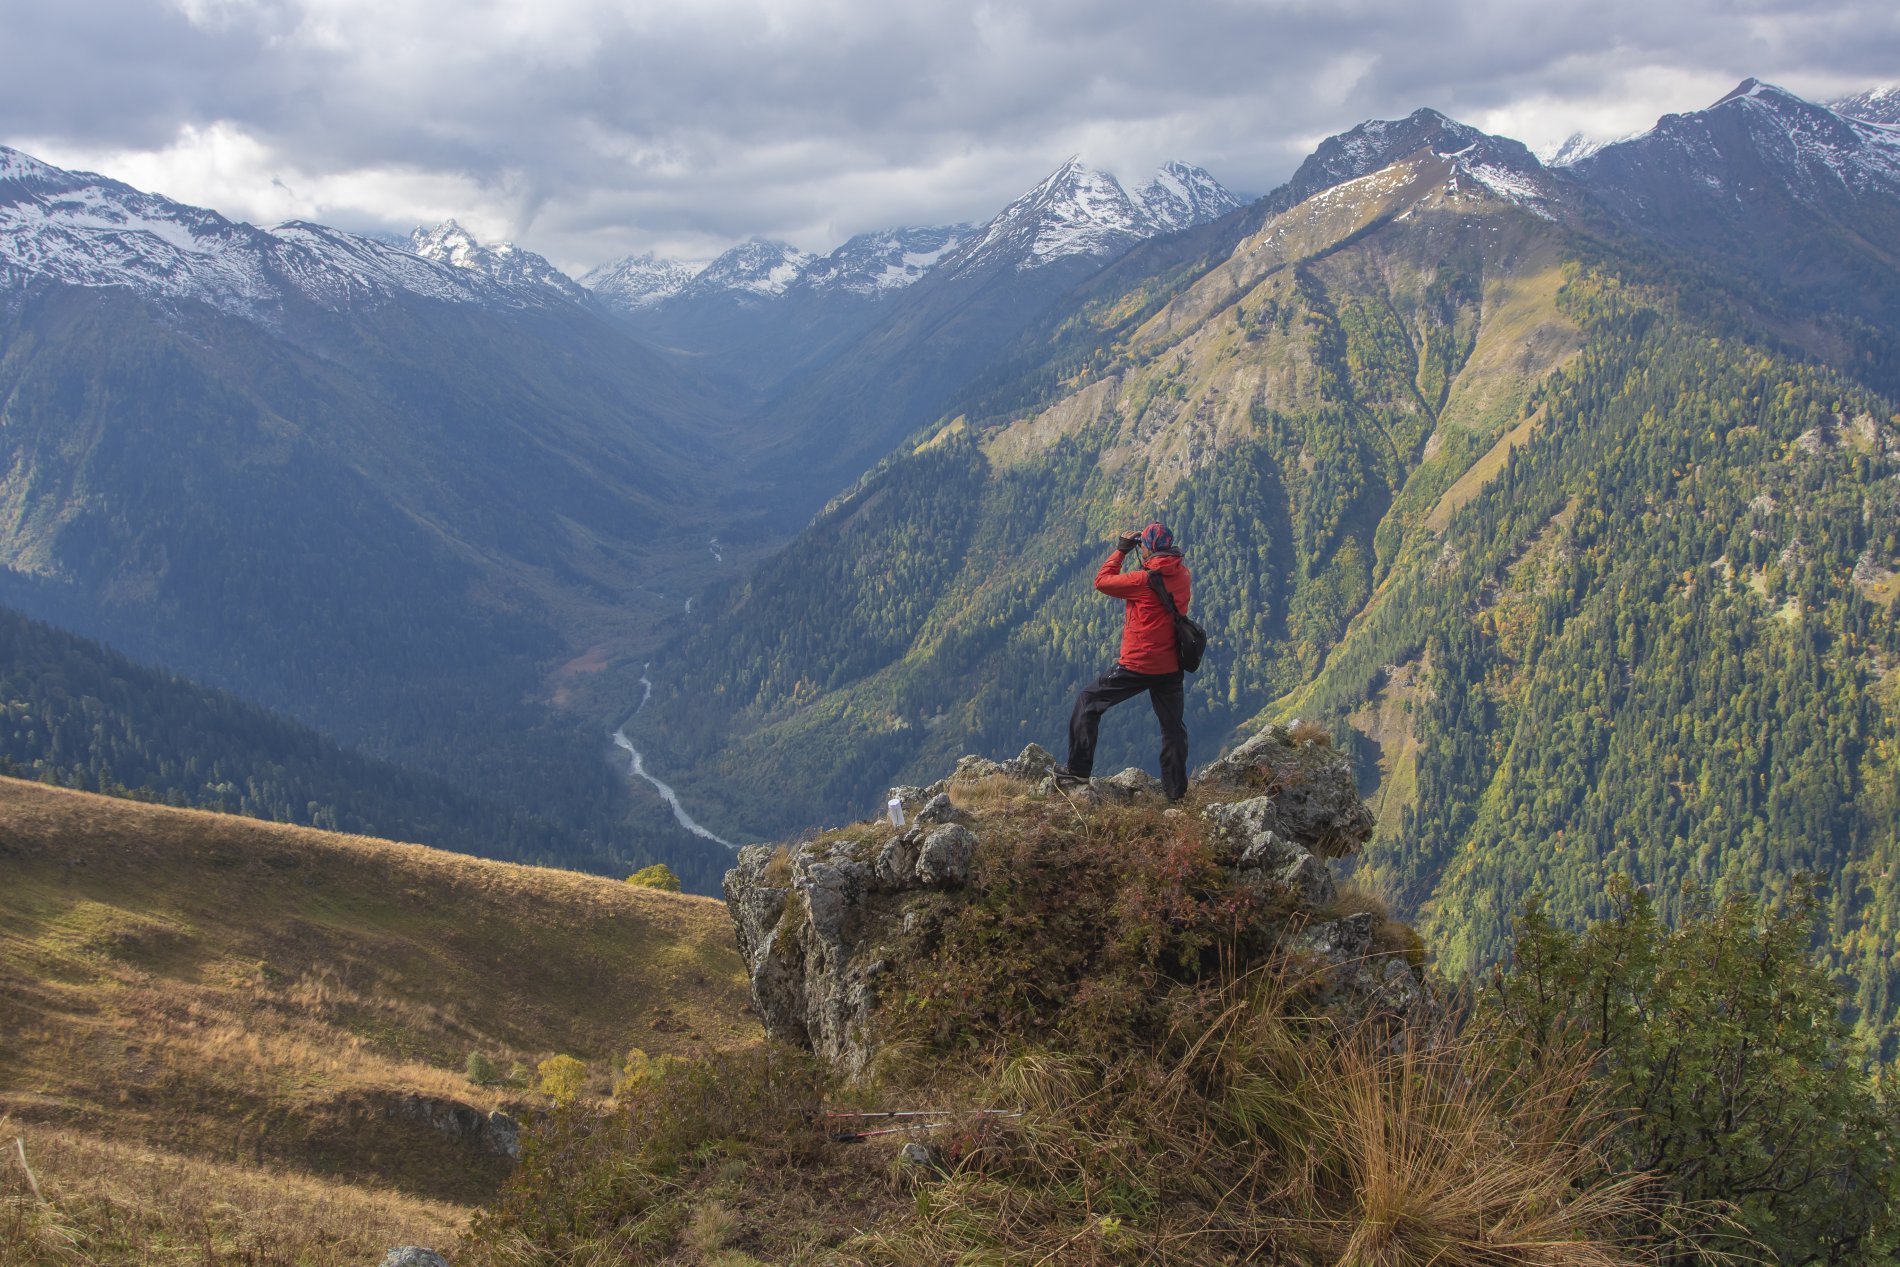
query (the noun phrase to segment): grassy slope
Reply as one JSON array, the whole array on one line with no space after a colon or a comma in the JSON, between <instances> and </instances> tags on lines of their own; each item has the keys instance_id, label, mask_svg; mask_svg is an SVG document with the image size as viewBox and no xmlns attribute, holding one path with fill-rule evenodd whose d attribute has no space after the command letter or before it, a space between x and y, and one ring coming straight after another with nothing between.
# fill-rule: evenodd
<instances>
[{"instance_id":1,"label":"grassy slope","mask_svg":"<svg viewBox=\"0 0 1900 1267\"><path fill-rule=\"evenodd\" d=\"M460 1071L470 1050L483 1050L502 1071L563 1051L585 1060L603 1092L610 1059L634 1045L654 1054L684 1054L751 1042L743 975L721 904L567 872L483 861L413 846L134 803L0 779L0 1007L10 1039L0 1049L0 1111L50 1158L112 1155L131 1171L137 1147L154 1147L194 1165L243 1164L461 1205L483 1198L503 1174L501 1164L476 1145L450 1142L424 1124L388 1112L406 1092L518 1112L537 1098L519 1088L472 1086ZM439 1224L451 1206L414 1206ZM78 1161L75 1182L100 1167Z\"/></svg>"}]
</instances>

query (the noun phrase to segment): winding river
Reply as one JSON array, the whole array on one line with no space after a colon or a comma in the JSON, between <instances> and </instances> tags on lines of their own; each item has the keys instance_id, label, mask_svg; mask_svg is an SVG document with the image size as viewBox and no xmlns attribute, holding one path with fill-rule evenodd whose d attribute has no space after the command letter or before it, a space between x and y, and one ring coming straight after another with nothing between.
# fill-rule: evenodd
<instances>
[{"instance_id":1,"label":"winding river","mask_svg":"<svg viewBox=\"0 0 1900 1267\"><path fill-rule=\"evenodd\" d=\"M612 734L613 743L630 753L630 775L640 778L653 786L669 806L681 827L694 834L731 849L738 848L698 823L685 809L675 791L645 769L642 755L626 735L624 725ZM643 710L651 696L653 685L647 674L648 665L643 665L642 675L639 681L643 689L642 700L628 719L629 723Z\"/></svg>"}]
</instances>

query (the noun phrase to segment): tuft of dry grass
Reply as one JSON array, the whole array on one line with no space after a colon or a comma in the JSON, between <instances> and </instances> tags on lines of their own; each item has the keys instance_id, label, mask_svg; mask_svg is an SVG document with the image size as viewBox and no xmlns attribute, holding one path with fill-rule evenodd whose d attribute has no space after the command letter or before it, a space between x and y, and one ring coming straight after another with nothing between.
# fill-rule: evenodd
<instances>
[{"instance_id":1,"label":"tuft of dry grass","mask_svg":"<svg viewBox=\"0 0 1900 1267\"><path fill-rule=\"evenodd\" d=\"M1289 737L1295 745L1312 744L1323 747L1330 747L1334 741L1331 731L1321 723L1306 719L1296 719L1289 730Z\"/></svg>"},{"instance_id":2,"label":"tuft of dry grass","mask_svg":"<svg viewBox=\"0 0 1900 1267\"><path fill-rule=\"evenodd\" d=\"M1580 1060L1546 1070L1532 1087L1504 1091L1505 1080L1482 1049L1409 1046L1395 1052L1353 1040L1340 1048L1334 1072L1317 1089L1324 1132L1312 1160L1329 1175L1290 1223L1339 1263L1363 1267L1486 1267L1504 1262L1532 1267L1620 1267L1648 1261L1640 1244L1619 1243L1616 1230L1639 1222L1650 1210L1643 1177L1604 1175L1599 1144L1609 1123L1586 1105L1587 1063Z\"/></svg>"}]
</instances>

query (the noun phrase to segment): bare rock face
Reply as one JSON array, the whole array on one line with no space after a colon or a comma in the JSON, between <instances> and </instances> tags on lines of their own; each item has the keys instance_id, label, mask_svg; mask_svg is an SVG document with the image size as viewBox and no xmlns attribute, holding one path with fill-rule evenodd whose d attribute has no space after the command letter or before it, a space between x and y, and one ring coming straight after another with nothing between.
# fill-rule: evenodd
<instances>
[{"instance_id":1,"label":"bare rock face","mask_svg":"<svg viewBox=\"0 0 1900 1267\"><path fill-rule=\"evenodd\" d=\"M812 1050L851 1078L863 1074L877 1050L879 987L903 976L906 935L970 887L987 819L958 808L947 793L953 785L1006 777L1020 785L1019 796L1052 795L1050 754L1033 744L1010 762L965 756L948 778L927 788L894 788L910 821L872 836L859 829L838 840L743 848L723 887L759 1014L770 1037ZM1324 743L1301 742L1288 730L1272 726L1196 776L1199 787L1235 795L1201 809L1208 847L1238 889L1251 889L1262 898L1258 942L1312 969L1319 1002L1350 1021L1378 1017L1425 1021L1438 1006L1422 972L1406 955L1378 947L1378 928L1370 913L1335 914L1336 884L1326 860L1357 852L1371 832L1372 818L1359 801L1347 761ZM1139 770L1096 781L1088 798L1098 812L1123 812L1115 806L1157 799L1154 780Z\"/></svg>"},{"instance_id":2,"label":"bare rock face","mask_svg":"<svg viewBox=\"0 0 1900 1267\"><path fill-rule=\"evenodd\" d=\"M1204 769L1193 778L1195 786L1247 796L1265 795L1271 802L1272 829L1326 859L1356 854L1371 834L1374 819L1358 796L1348 761L1325 743L1295 740L1296 728L1271 725Z\"/></svg>"}]
</instances>

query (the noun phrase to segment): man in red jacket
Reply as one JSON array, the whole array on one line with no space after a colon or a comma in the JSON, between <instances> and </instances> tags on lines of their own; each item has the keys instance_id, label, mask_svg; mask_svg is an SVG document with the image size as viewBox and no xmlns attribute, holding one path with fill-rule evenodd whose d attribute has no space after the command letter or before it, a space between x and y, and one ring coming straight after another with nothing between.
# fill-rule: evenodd
<instances>
[{"instance_id":1,"label":"man in red jacket","mask_svg":"<svg viewBox=\"0 0 1900 1267\"><path fill-rule=\"evenodd\" d=\"M1124 534L1095 576L1095 589L1125 601L1125 623L1118 664L1080 692L1070 719L1068 763L1057 771L1058 780L1084 780L1091 776L1100 718L1110 707L1147 691L1163 734L1160 761L1163 789L1169 800L1178 800L1186 793L1188 740L1184 720L1184 688L1172 617L1151 585L1150 574L1159 574L1181 613L1186 613L1191 599L1191 577L1168 528L1157 521L1138 533ZM1139 548L1139 567L1125 574L1122 569L1129 553Z\"/></svg>"}]
</instances>

